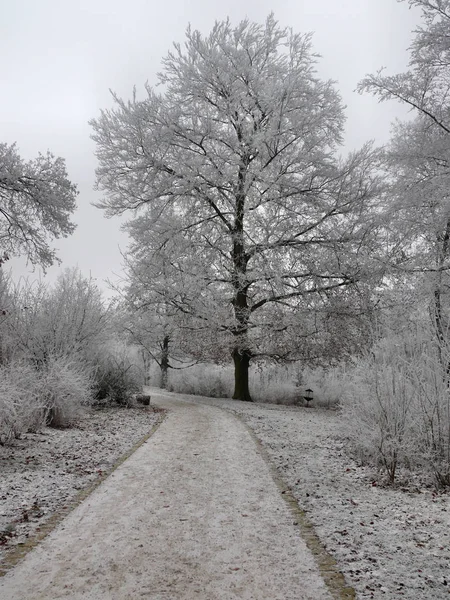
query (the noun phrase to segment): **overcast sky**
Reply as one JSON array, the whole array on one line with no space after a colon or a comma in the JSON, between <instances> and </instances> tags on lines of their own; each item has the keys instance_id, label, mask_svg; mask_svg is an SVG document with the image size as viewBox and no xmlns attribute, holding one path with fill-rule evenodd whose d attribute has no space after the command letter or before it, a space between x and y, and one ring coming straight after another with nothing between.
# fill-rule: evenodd
<instances>
[{"instance_id":1,"label":"overcast sky","mask_svg":"<svg viewBox=\"0 0 450 600\"><path fill-rule=\"evenodd\" d=\"M117 279L116 274L120 275L122 258L119 249L126 249L127 238L120 230L118 220L105 220L102 212L90 205L100 196L93 191L96 164L88 120L98 116L100 109L112 106L109 89L128 99L135 84L140 91L146 81L155 83L161 60L175 41L183 42L187 23L207 35L215 21L229 17L236 24L245 17L262 23L272 10L280 25L292 27L295 32L314 32L314 49L323 56L318 69L322 77L335 79L347 107L347 127L346 148L360 147L369 138L381 143L388 141L391 120L406 115L405 110L394 103L379 105L371 96L360 96L354 91L359 79L385 65L389 74L403 71L407 65L411 31L418 23L418 15L396 0L273 0L80 0L0 0L0 53L2 57L0 105L0 142L16 142L22 156L27 159L47 150L65 158L70 178L79 187L78 208L74 218L78 226L74 235L55 244L64 267L78 265L85 275L91 273L102 287L105 279ZM9 263L16 279L27 271L24 261L14 260ZM53 281L61 268L52 266L47 277Z\"/></svg>"}]
</instances>

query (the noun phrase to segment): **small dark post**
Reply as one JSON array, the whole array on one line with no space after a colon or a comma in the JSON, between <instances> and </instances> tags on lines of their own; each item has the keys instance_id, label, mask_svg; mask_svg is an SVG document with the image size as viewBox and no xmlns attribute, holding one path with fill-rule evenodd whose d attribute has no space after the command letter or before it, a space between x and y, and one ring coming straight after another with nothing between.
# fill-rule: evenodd
<instances>
[{"instance_id":1,"label":"small dark post","mask_svg":"<svg viewBox=\"0 0 450 600\"><path fill-rule=\"evenodd\" d=\"M308 407L309 403L313 400L313 390L309 388L307 389L306 389L304 394L304 398L306 401Z\"/></svg>"},{"instance_id":2,"label":"small dark post","mask_svg":"<svg viewBox=\"0 0 450 600\"><path fill-rule=\"evenodd\" d=\"M141 404L145 406L150 406L151 395L141 394L137 394L135 397L137 403Z\"/></svg>"}]
</instances>

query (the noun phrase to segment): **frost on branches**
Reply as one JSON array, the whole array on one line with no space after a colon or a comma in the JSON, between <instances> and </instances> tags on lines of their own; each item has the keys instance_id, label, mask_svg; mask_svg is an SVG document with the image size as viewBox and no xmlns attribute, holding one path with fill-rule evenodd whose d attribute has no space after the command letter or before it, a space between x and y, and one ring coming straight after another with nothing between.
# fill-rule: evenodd
<instances>
[{"instance_id":1,"label":"frost on branches","mask_svg":"<svg viewBox=\"0 0 450 600\"><path fill-rule=\"evenodd\" d=\"M0 144L0 265L11 256L25 255L31 263L40 265L44 268L49 267L56 259L55 252L49 245L51 240L61 237L65 237L74 232L75 226L69 219L76 207L75 199L77 194L76 187L68 180L64 160L48 153L28 162L21 159L15 145Z\"/></svg>"},{"instance_id":2,"label":"frost on branches","mask_svg":"<svg viewBox=\"0 0 450 600\"><path fill-rule=\"evenodd\" d=\"M144 99L138 99L136 92L128 103L114 95L115 107L92 121L99 163L96 182L105 195L99 206L110 216L130 212L129 231L142 254L147 246L164 248L170 239L175 249L166 274L177 282L182 271L185 289L182 311L190 311L213 332L223 332L235 365L235 398L249 401L248 378L249 361L257 356L286 354L290 330L303 330L303 346L309 343L308 327L303 329L306 314L312 313L316 303L325 303L367 276L369 256L377 256L375 228L371 220L372 206L378 191L378 181L372 170L378 155L368 146L344 159L337 158L344 125L343 106L332 82L319 80L315 70L316 56L312 51L310 37L279 28L272 15L263 26L244 21L234 29L228 21L217 23L208 37L188 28L185 45L176 45L163 61L159 92L146 85ZM175 288L175 298L169 293L164 302L180 303L180 295Z\"/></svg>"},{"instance_id":3,"label":"frost on branches","mask_svg":"<svg viewBox=\"0 0 450 600\"><path fill-rule=\"evenodd\" d=\"M368 91L378 96L381 101L394 99L404 103L413 109L414 120L396 124L386 155L388 168L391 172L390 206L386 212L386 220L390 226L401 254L396 265L396 272L409 278L416 286L416 290L424 289L428 297L440 355L448 353L449 303L448 295L450 260L450 197L448 192L450 183L450 112L448 98L450 87L450 0L409 0L409 6L421 9L423 24L417 29L410 50L409 71L389 77L381 71L374 75L367 76L360 84L360 91ZM445 363L445 370L450 373L450 367Z\"/></svg>"}]
</instances>

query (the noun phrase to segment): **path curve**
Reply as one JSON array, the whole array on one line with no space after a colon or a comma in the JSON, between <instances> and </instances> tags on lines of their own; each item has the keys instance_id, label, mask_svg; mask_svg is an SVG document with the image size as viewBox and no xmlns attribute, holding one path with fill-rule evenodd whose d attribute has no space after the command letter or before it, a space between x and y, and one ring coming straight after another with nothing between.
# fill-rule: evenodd
<instances>
[{"instance_id":1,"label":"path curve","mask_svg":"<svg viewBox=\"0 0 450 600\"><path fill-rule=\"evenodd\" d=\"M5 600L136 600L140 598L155 600L330 600L331 596L281 494L245 425L231 414L215 407L189 403L159 395L154 402L169 411L168 416L152 437L115 471L40 544L0 581L0 599Z\"/></svg>"}]
</instances>

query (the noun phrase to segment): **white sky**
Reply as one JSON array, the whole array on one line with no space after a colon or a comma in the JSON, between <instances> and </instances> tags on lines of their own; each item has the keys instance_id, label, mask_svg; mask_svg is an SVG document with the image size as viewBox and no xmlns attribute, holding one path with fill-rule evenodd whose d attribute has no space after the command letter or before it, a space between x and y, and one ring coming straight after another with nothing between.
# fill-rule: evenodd
<instances>
[{"instance_id":1,"label":"white sky","mask_svg":"<svg viewBox=\"0 0 450 600\"><path fill-rule=\"evenodd\" d=\"M322 55L318 70L323 77L335 79L347 107L347 148L359 147L369 138L381 143L388 141L391 120L405 116L405 109L393 103L379 105L371 96L359 96L354 90L360 78L385 66L390 74L402 71L407 65L411 31L418 23L418 14L395 0L277 0L169 0L165 2L153 0L0 0L0 55L2 59L0 79L0 142L17 142L20 154L27 159L47 150L66 159L70 179L79 186L78 209L74 217L78 226L74 235L55 244L64 267L78 265L84 274L92 274L101 286L106 278L117 279L114 274L120 274L122 260L119 248L125 249L127 241L116 220L105 220L102 211L90 206L99 196L93 189L96 164L88 120L98 116L100 109L111 106L110 88L126 99L130 97L133 85L141 89L146 81L153 84L162 59L174 41L183 42L187 23L207 34L215 22L229 16L235 24L245 17L262 23L272 10L282 26L290 26L297 32L314 31L314 49ZM8 263L16 279L27 272L24 260L13 260ZM47 276L53 282L61 267L52 267Z\"/></svg>"}]
</instances>

